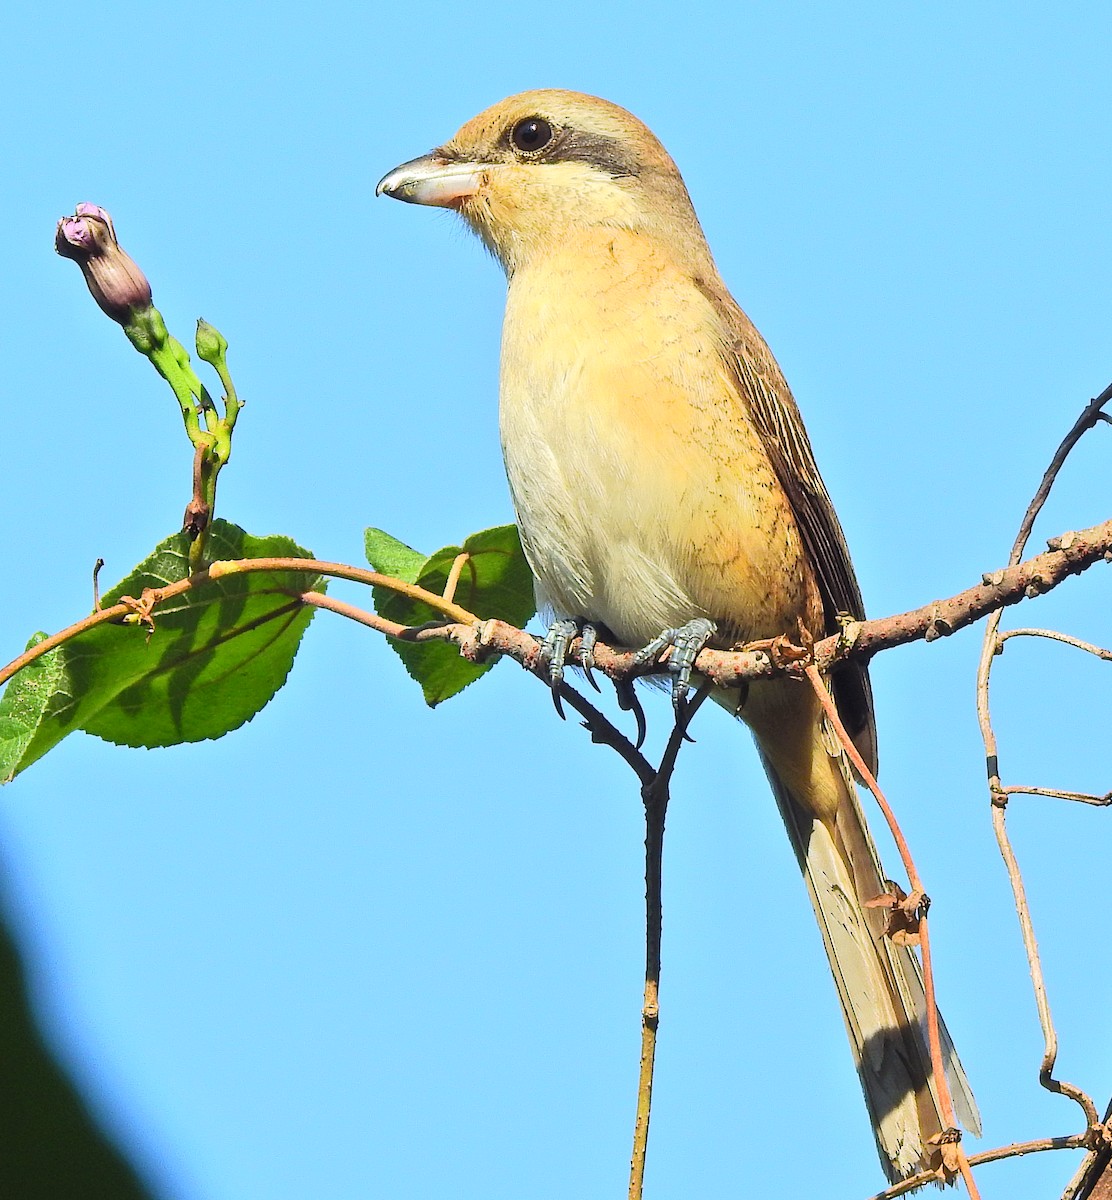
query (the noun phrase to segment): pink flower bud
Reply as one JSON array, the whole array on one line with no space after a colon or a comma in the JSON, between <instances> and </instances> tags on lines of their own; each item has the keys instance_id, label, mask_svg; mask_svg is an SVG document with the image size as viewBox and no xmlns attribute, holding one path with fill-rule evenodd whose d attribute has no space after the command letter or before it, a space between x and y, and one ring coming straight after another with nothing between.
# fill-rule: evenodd
<instances>
[{"instance_id":1,"label":"pink flower bud","mask_svg":"<svg viewBox=\"0 0 1112 1200\"><path fill-rule=\"evenodd\" d=\"M98 206L84 202L77 205L74 215L60 219L56 228L55 249L61 255L78 262L89 290L100 307L109 317L123 325L128 325L136 311L150 308L152 300L150 285L138 266L119 246L110 214Z\"/></svg>"}]
</instances>

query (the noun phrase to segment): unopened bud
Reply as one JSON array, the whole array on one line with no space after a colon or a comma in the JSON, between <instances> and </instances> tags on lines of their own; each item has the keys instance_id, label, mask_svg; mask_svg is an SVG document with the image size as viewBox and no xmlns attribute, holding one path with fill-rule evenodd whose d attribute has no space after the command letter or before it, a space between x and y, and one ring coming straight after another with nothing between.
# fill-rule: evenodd
<instances>
[{"instance_id":1,"label":"unopened bud","mask_svg":"<svg viewBox=\"0 0 1112 1200\"><path fill-rule=\"evenodd\" d=\"M218 330L203 319L199 319L197 323L196 338L196 347L198 355L205 362L213 364L224 355L228 348L228 342Z\"/></svg>"},{"instance_id":2,"label":"unopened bud","mask_svg":"<svg viewBox=\"0 0 1112 1200\"><path fill-rule=\"evenodd\" d=\"M107 316L126 326L136 312L150 308L152 300L151 288L144 274L132 259L119 246L110 215L100 207L89 203L78 204L73 215L59 220L56 230L55 247L59 254L78 263L90 292Z\"/></svg>"}]
</instances>

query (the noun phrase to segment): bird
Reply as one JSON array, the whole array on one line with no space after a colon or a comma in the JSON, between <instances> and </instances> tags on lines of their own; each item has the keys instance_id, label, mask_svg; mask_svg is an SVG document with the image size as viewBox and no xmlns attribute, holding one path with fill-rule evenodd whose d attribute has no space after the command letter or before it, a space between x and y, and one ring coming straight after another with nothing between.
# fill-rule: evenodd
<instances>
[{"instance_id":1,"label":"bird","mask_svg":"<svg viewBox=\"0 0 1112 1200\"><path fill-rule=\"evenodd\" d=\"M499 425L507 475L524 551L534 576L538 606L554 616L633 647L673 642L688 664L704 643L722 649L803 632L817 641L865 612L844 534L819 470L797 404L769 347L727 289L718 271L679 169L656 136L632 113L597 96L545 88L511 96L473 117L441 146L386 173L375 194L455 211L501 263L507 280L499 385ZM930 1068L921 967L912 949L885 936L886 914L867 902L890 891L844 754L808 682L783 676L712 694L751 729L808 889L838 994L883 1169L891 1182L937 1165L937 1142L945 1127ZM835 669L828 680L842 721L871 771L877 764L875 722L867 666L855 660ZM970 1086L943 1024L944 1056L957 1116L975 1135L981 1126Z\"/></svg>"}]
</instances>

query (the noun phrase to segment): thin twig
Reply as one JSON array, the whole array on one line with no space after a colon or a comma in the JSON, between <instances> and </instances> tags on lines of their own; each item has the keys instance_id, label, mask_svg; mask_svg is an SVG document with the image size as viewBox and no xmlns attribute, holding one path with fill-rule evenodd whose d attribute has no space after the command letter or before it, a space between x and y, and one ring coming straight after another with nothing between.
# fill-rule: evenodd
<instances>
[{"instance_id":1,"label":"thin twig","mask_svg":"<svg viewBox=\"0 0 1112 1200\"><path fill-rule=\"evenodd\" d=\"M1089 1149L1077 1171L1064 1190L1061 1200L1092 1200L1100 1194L1107 1200L1108 1191L1105 1186L1109 1179L1108 1173L1112 1162L1112 1100L1105 1111L1100 1134L1090 1128L1088 1144Z\"/></svg>"},{"instance_id":2,"label":"thin twig","mask_svg":"<svg viewBox=\"0 0 1112 1200\"><path fill-rule=\"evenodd\" d=\"M1038 628L1015 628L998 633L996 638L997 656L1001 653L1006 642L1012 638L1021 637L1043 638L1065 644L1106 661L1112 661L1112 651L1058 631ZM997 795L1007 796L1018 794L1036 795L1067 800L1102 807L1112 805L1112 791L1101 795L1067 790L1021 785L1008 785L997 788Z\"/></svg>"},{"instance_id":3,"label":"thin twig","mask_svg":"<svg viewBox=\"0 0 1112 1200\"><path fill-rule=\"evenodd\" d=\"M1112 661L1112 650L1108 650L1059 631L1036 628L1014 628L998 634L997 641L997 654L1007 641L1016 637L1034 637L1057 641L1083 651L1099 658L1104 661Z\"/></svg>"},{"instance_id":4,"label":"thin twig","mask_svg":"<svg viewBox=\"0 0 1112 1200\"><path fill-rule=\"evenodd\" d=\"M105 566L105 561L102 557L98 557L94 565L92 573L93 607L94 612L100 611L101 607L99 588L99 576L101 569Z\"/></svg>"},{"instance_id":5,"label":"thin twig","mask_svg":"<svg viewBox=\"0 0 1112 1200\"><path fill-rule=\"evenodd\" d=\"M1058 1040L1050 1009L1037 942L1020 868L1006 829L1006 809L1009 793L1002 785L998 747L990 710L990 680L993 663L1005 640L998 632L1003 610L998 610L990 615L985 628L977 674L977 713L985 751L994 834L1009 877L1044 1041L1044 1050L1039 1072L1039 1082L1047 1090L1067 1096L1081 1106L1089 1131L1099 1124L1096 1106L1086 1092L1071 1083L1055 1079L1053 1072L1058 1052ZM1102 419L1101 409L1112 397L1112 384L1088 404L1058 447L1023 517L1009 559L1010 569L1014 570L1020 562L1035 522L1069 454L1084 434ZM1076 535L1071 534L1051 540L1047 545L1068 551Z\"/></svg>"},{"instance_id":6,"label":"thin twig","mask_svg":"<svg viewBox=\"0 0 1112 1200\"><path fill-rule=\"evenodd\" d=\"M972 1167L1013 1157L1019 1157L1029 1154L1062 1149L1077 1149L1085 1146L1088 1134L1074 1134L1060 1137L1052 1137L998 1147L969 1156L968 1163ZM938 1183L936 1171L924 1171L907 1178L872 1196L868 1200L893 1200L929 1183Z\"/></svg>"},{"instance_id":7,"label":"thin twig","mask_svg":"<svg viewBox=\"0 0 1112 1200\"><path fill-rule=\"evenodd\" d=\"M1035 521L1047 499L1060 471L1068 456L1084 434L1102 420L1107 421L1108 417L1100 411L1112 398L1112 383L1097 396L1091 400L1060 444L1043 476L1020 525L1009 560L1013 564L1020 561Z\"/></svg>"},{"instance_id":8,"label":"thin twig","mask_svg":"<svg viewBox=\"0 0 1112 1200\"><path fill-rule=\"evenodd\" d=\"M617 752L635 773L643 787L650 783L655 773L653 768L645 757L623 733L599 710L577 691L564 682L561 686L561 699L578 712L583 719L582 725L590 732L592 741L609 746Z\"/></svg>"},{"instance_id":9,"label":"thin twig","mask_svg":"<svg viewBox=\"0 0 1112 1200\"><path fill-rule=\"evenodd\" d=\"M1044 1037L1044 1052L1039 1071L1039 1082L1046 1090L1063 1095L1075 1101L1082 1109L1089 1129L1100 1122L1094 1102L1085 1091L1069 1082L1054 1078L1053 1071L1058 1051L1057 1033L1053 1022L1035 933L1019 864L1006 830L1005 809L1006 797L996 794L993 799L992 816L994 834L1009 877L1025 950L1027 957L1038 1014Z\"/></svg>"},{"instance_id":10,"label":"thin twig","mask_svg":"<svg viewBox=\"0 0 1112 1200\"><path fill-rule=\"evenodd\" d=\"M441 612L453 622L472 626L479 620L475 615L435 594L400 579L344 564L290 557L275 557L214 562L205 569L162 588L145 590L144 596L151 610L168 600L199 588L211 581L229 576L263 571L305 573L336 577L385 588L425 603ZM15 674L50 651L101 624L120 620L135 611L135 605L121 602L108 608L102 608L38 643L0 669L0 686ZM452 641L452 627L448 627L438 636ZM399 630L409 631L409 627L398 626Z\"/></svg>"},{"instance_id":11,"label":"thin twig","mask_svg":"<svg viewBox=\"0 0 1112 1200\"><path fill-rule=\"evenodd\" d=\"M444 599L450 602L454 600L455 594L463 568L471 559L471 555L466 552L462 552L454 558L442 594Z\"/></svg>"},{"instance_id":12,"label":"thin twig","mask_svg":"<svg viewBox=\"0 0 1112 1200\"><path fill-rule=\"evenodd\" d=\"M1023 785L1009 785L999 789L999 795L1008 796L1015 794L1035 795L1077 802L1099 807L1112 806L1112 791L1102 795Z\"/></svg>"},{"instance_id":13,"label":"thin twig","mask_svg":"<svg viewBox=\"0 0 1112 1200\"><path fill-rule=\"evenodd\" d=\"M704 683L691 701L682 707L659 766L642 788L646 825L645 850L646 906L646 961L642 1016L642 1034L640 1066L628 1200L642 1200L650 1120L657 1034L659 1023L659 990L661 967L662 921L662 860L665 823L670 793L670 780L690 722L709 693L710 683Z\"/></svg>"},{"instance_id":14,"label":"thin twig","mask_svg":"<svg viewBox=\"0 0 1112 1200\"><path fill-rule=\"evenodd\" d=\"M918 930L922 964L929 1052L933 1076L943 1124L960 1137L942 1055L939 1015L935 990L928 929L927 907L929 903L911 853L895 814L866 763L842 723L835 704L818 668L812 663L804 667L804 672L842 746L862 781L872 794L883 814L894 839L908 878L910 891L909 901L915 900L919 918ZM952 1142L958 1166L971 1200L980 1199L961 1141Z\"/></svg>"},{"instance_id":15,"label":"thin twig","mask_svg":"<svg viewBox=\"0 0 1112 1200\"><path fill-rule=\"evenodd\" d=\"M381 617L377 614L319 592L309 591L300 594L298 598L306 605L330 611L373 629L388 636L397 638L409 628Z\"/></svg>"},{"instance_id":16,"label":"thin twig","mask_svg":"<svg viewBox=\"0 0 1112 1200\"><path fill-rule=\"evenodd\" d=\"M5 683L18 672L47 653L75 637L101 624L119 620L129 614L132 610L127 604L117 604L107 608L99 608L88 616L31 647L9 663L0 669L0 686Z\"/></svg>"},{"instance_id":17,"label":"thin twig","mask_svg":"<svg viewBox=\"0 0 1112 1200\"><path fill-rule=\"evenodd\" d=\"M294 571L324 575L384 588L427 604L454 622L473 623L479 619L474 614L434 593L406 581L369 570L340 563L288 557L272 557L211 562L204 574L210 579L219 579L231 575L260 571Z\"/></svg>"}]
</instances>

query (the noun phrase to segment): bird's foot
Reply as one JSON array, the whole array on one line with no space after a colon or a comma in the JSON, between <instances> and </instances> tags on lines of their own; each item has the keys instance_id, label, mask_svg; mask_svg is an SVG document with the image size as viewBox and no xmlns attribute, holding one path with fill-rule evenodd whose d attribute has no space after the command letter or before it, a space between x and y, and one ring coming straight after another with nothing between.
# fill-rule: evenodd
<instances>
[{"instance_id":1,"label":"bird's foot","mask_svg":"<svg viewBox=\"0 0 1112 1200\"><path fill-rule=\"evenodd\" d=\"M633 660L636 666L643 665L658 658L663 651L671 649L666 664L673 677L672 688L672 701L678 717L681 714L690 688L692 668L698 653L705 647L717 630L716 623L707 618L696 618L679 627L663 630L653 641L638 651Z\"/></svg>"},{"instance_id":2,"label":"bird's foot","mask_svg":"<svg viewBox=\"0 0 1112 1200\"><path fill-rule=\"evenodd\" d=\"M570 663L582 668L590 684L596 691L600 690L591 670L594 664L594 647L598 638L598 631L594 625L585 621L569 619L560 619L553 622L540 646L539 657L541 662L545 664L554 705L562 719L564 715L560 694L560 688L564 680L565 667ZM569 656L569 646L577 636L581 641L574 655Z\"/></svg>"}]
</instances>

